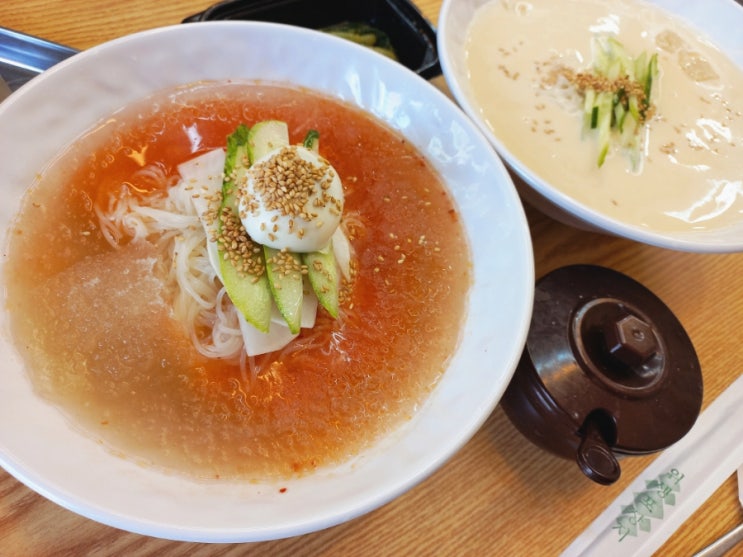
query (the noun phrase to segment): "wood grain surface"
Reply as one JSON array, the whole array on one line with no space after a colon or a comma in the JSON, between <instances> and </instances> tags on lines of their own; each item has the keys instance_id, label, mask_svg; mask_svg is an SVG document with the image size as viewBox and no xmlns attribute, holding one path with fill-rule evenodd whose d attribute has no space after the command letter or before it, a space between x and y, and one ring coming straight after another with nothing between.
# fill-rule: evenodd
<instances>
[{"instance_id":1,"label":"wood grain surface","mask_svg":"<svg viewBox=\"0 0 743 557\"><path fill-rule=\"evenodd\" d=\"M0 469L0 557L49 556L281 556L296 555L331 556L382 555L523 556L558 555L655 457L649 456L624 459L621 481L606 488L584 479L574 463L544 453L519 435L499 407L467 445L427 480L386 506L345 524L305 536L269 542L244 544L208 544L173 542L121 531L83 518L41 497ZM607 266L630 275L650 288L673 310L690 335L702 364L705 386L704 407L739 376L743 367L743 255L700 255L665 250L566 227L527 207L533 237L537 277L567 263L592 263ZM83 50L128 33L180 22L183 18L209 7L210 0L97 0L1 0L0 25ZM743 513L737 501L736 478L730 477L656 554L664 556L690 555L743 520ZM416 2L427 19L436 23L441 2L437 0ZM443 77L433 81L446 91ZM743 555L743 547L732 555Z\"/></svg>"}]
</instances>

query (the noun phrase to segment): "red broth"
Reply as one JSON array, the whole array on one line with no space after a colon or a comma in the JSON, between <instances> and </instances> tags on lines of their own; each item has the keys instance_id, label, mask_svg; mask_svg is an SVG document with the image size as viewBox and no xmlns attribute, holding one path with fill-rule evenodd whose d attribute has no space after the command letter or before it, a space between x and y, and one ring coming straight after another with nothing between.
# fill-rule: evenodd
<instances>
[{"instance_id":1,"label":"red broth","mask_svg":"<svg viewBox=\"0 0 743 557\"><path fill-rule=\"evenodd\" d=\"M255 479L286 477L344 461L411 416L435 386L457 344L471 277L469 251L458 213L441 180L418 151L397 133L355 108L309 91L282 87L235 83L202 85L161 94L117 113L66 150L31 188L13 228L6 268L7 298L14 334L36 390L64 411L75 424L119 455L189 476ZM168 175L176 176L176 165L198 154L223 145L227 135L242 121L249 125L269 117L288 121L293 142L300 142L310 127L321 131L320 151L336 167L344 184L347 213L357 215L352 242L358 270L338 321L320 311L316 332L322 342L281 357L263 356L264 372L253 378L238 366L200 356L170 312L169 295L157 271L159 254L146 243L114 249L103 238L94 209L125 183L140 190L155 187L135 177L142 164L160 164Z\"/></svg>"}]
</instances>

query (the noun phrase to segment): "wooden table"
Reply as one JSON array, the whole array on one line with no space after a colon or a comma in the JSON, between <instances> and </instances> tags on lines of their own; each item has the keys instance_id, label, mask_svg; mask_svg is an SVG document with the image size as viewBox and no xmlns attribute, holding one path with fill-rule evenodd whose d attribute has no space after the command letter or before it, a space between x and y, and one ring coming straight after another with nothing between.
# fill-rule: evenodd
<instances>
[{"instance_id":1,"label":"wooden table","mask_svg":"<svg viewBox=\"0 0 743 557\"><path fill-rule=\"evenodd\" d=\"M513 556L558 555L653 460L653 456L624 459L622 479L613 486L603 487L584 479L573 462L556 458L536 448L516 431L501 410L497 408L474 438L436 473L406 494L374 512L328 530L291 539L251 544L206 544L173 542L125 532L85 519L50 502L0 470L0 555L4 557L59 555L257 556L302 555L504 555ZM743 367L743 334L739 318L743 309L743 255L699 255L669 251L566 227L527 207L534 243L537 277L563 264L590 263L608 266L636 278L657 294L675 312L694 342L704 372L705 407L739 376ZM110 0L1 0L0 24L82 50L131 32L174 23L209 6L211 0L129 0L125 2ZM731 476L661 549L657 555L689 555L743 520L743 512L737 502L736 480ZM437 22L440 0L417 1L419 8L430 21ZM435 78L436 85L446 90L444 78Z\"/></svg>"}]
</instances>

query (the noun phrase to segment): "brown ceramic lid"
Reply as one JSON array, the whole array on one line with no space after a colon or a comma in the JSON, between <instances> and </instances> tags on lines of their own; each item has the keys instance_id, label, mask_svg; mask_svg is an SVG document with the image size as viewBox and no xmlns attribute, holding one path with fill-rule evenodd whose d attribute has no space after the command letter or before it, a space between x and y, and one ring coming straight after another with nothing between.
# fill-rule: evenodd
<instances>
[{"instance_id":1,"label":"brown ceramic lid","mask_svg":"<svg viewBox=\"0 0 743 557\"><path fill-rule=\"evenodd\" d=\"M679 321L661 300L641 284L627 276L607 268L589 265L574 265L555 270L537 281L531 326L520 365L503 400L503 407L515 425L535 443L559 455L576 459L582 471L594 481L607 484L616 480L620 473L616 454L644 454L665 448L680 439L691 427L698 416L702 400L702 377L699 363L691 342Z\"/></svg>"}]
</instances>

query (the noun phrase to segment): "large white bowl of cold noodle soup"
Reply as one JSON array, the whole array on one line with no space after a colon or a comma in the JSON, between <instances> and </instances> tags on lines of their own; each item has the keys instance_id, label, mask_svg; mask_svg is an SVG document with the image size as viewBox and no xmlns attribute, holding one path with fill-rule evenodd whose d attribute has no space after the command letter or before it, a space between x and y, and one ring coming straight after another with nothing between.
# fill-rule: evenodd
<instances>
[{"instance_id":1,"label":"large white bowl of cold noodle soup","mask_svg":"<svg viewBox=\"0 0 743 557\"><path fill-rule=\"evenodd\" d=\"M79 54L39 76L0 105L2 270L4 297L0 351L0 465L45 497L94 520L137 533L171 539L216 542L256 541L298 535L336 525L386 504L432 473L469 440L495 407L516 366L529 322L534 277L530 238L520 200L504 166L480 131L443 93L398 63L349 41L300 28L253 22L212 22L163 28L125 37ZM298 243L271 245L287 236Z\"/></svg>"},{"instance_id":2,"label":"large white bowl of cold noodle soup","mask_svg":"<svg viewBox=\"0 0 743 557\"><path fill-rule=\"evenodd\" d=\"M743 249L743 49L740 30L743 26L743 8L733 0L712 0L704 3L675 0L463 0L445 0L440 15L438 41L443 71L454 98L483 131L511 169L522 198L548 214L571 225L604 232L661 247L696 252L736 252Z\"/></svg>"}]
</instances>

